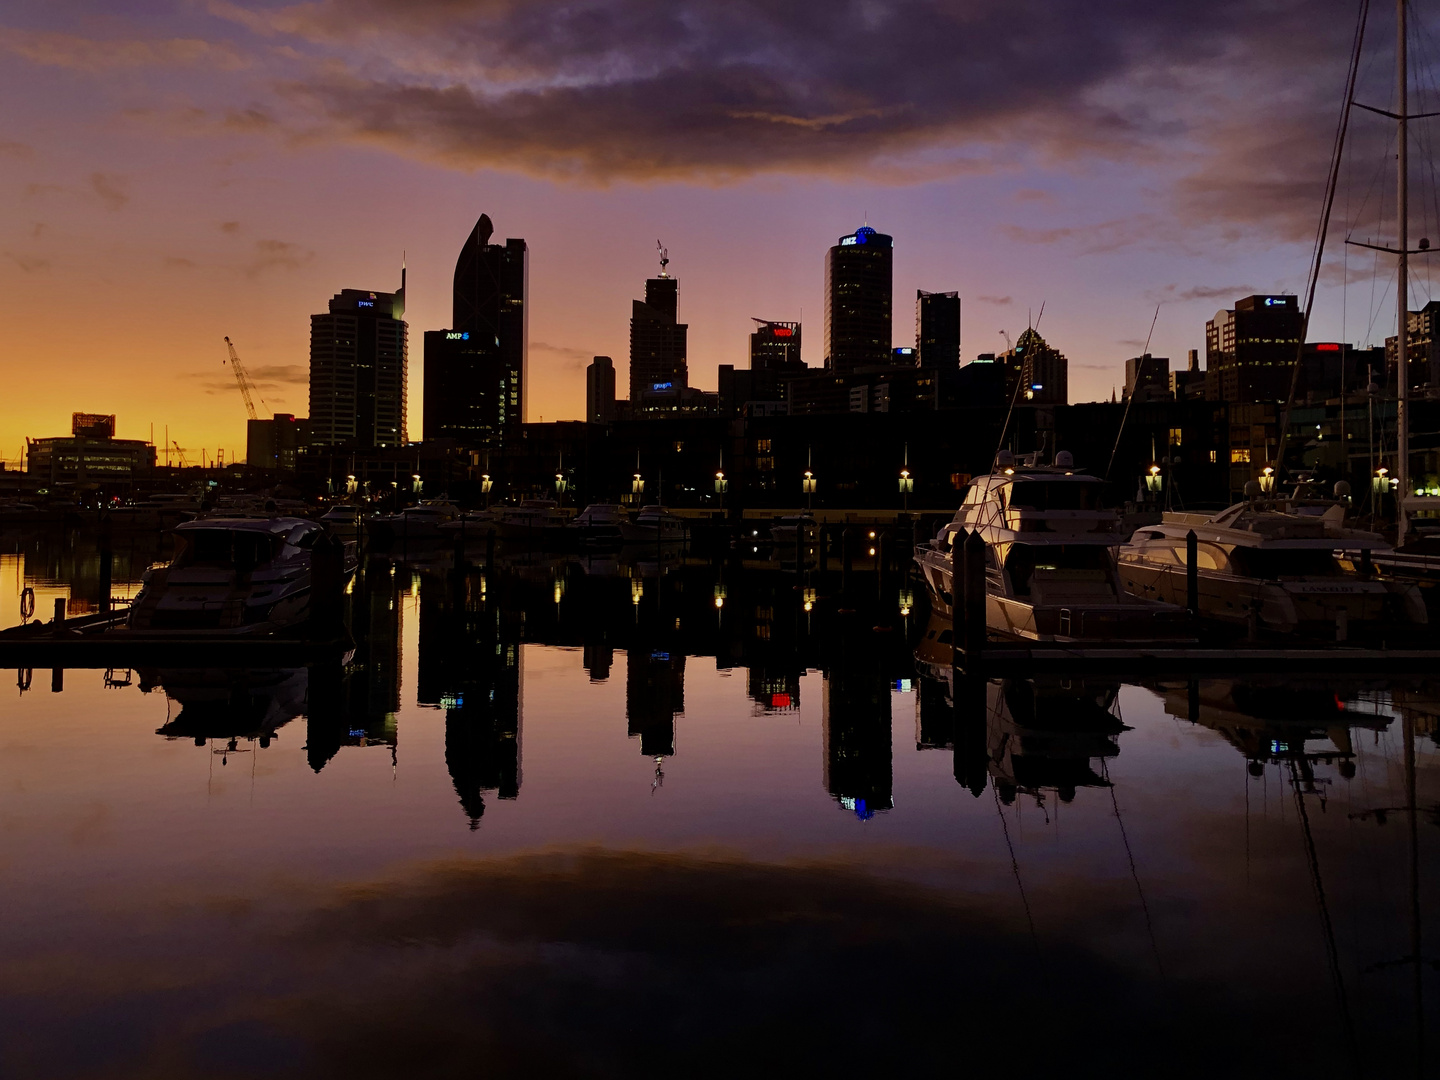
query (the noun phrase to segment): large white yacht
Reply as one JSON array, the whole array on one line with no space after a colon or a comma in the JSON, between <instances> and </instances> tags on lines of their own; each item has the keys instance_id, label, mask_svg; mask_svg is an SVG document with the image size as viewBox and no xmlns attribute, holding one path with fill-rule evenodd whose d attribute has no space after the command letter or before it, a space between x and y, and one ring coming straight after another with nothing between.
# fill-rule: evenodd
<instances>
[{"instance_id":1,"label":"large white yacht","mask_svg":"<svg viewBox=\"0 0 1440 1080\"><path fill-rule=\"evenodd\" d=\"M1215 514L1166 512L1158 525L1141 527L1119 553L1121 582L1135 596L1184 603L1186 595L1187 535L1193 529L1197 539L1198 602L1201 616L1258 631L1321 634L1346 639L1351 631L1427 623L1425 604L1415 584L1347 570L1335 557L1339 548L1381 556L1392 550L1379 534L1345 527L1345 505L1337 498L1325 498L1310 485L1302 484L1287 496L1262 496L1258 482L1250 482L1248 499Z\"/></svg>"},{"instance_id":2,"label":"large white yacht","mask_svg":"<svg viewBox=\"0 0 1440 1080\"><path fill-rule=\"evenodd\" d=\"M659 505L651 505L641 509L634 520L621 523L622 538L628 543L682 543L688 535L688 524L684 518Z\"/></svg>"},{"instance_id":3,"label":"large white yacht","mask_svg":"<svg viewBox=\"0 0 1440 1080\"><path fill-rule=\"evenodd\" d=\"M992 474L973 479L956 514L928 544L917 546L915 558L942 611L948 615L956 604L952 580L952 548L957 536L978 531L986 546L986 622L989 630L1008 637L1040 641L1137 641L1193 639L1194 632L1188 613L1173 603L1135 598L1122 589L1116 570L1116 549L1123 540L1118 514L1101 508L1102 480L1075 468L1071 454L1059 451L1052 466L1037 464L1034 455L1018 458L1002 450Z\"/></svg>"},{"instance_id":4,"label":"large white yacht","mask_svg":"<svg viewBox=\"0 0 1440 1080\"><path fill-rule=\"evenodd\" d=\"M441 525L458 517L460 513L459 509L446 499L425 500L392 514L375 516L365 525L373 542L379 545L433 540L443 535L440 530Z\"/></svg>"},{"instance_id":5,"label":"large white yacht","mask_svg":"<svg viewBox=\"0 0 1440 1080\"><path fill-rule=\"evenodd\" d=\"M619 545L622 540L622 526L630 520L625 509L621 504L607 503L598 503L589 505L567 526L578 535L583 543L594 545Z\"/></svg>"},{"instance_id":6,"label":"large white yacht","mask_svg":"<svg viewBox=\"0 0 1440 1080\"><path fill-rule=\"evenodd\" d=\"M518 506L507 505L496 507L493 512L497 535L501 540L526 542L538 546L561 545L572 535L566 529L570 516L550 498L523 499Z\"/></svg>"},{"instance_id":7,"label":"large white yacht","mask_svg":"<svg viewBox=\"0 0 1440 1080\"><path fill-rule=\"evenodd\" d=\"M129 613L128 624L131 630L154 634L239 636L280 632L303 624L310 616L312 548L325 534L320 524L294 517L268 518L206 518L182 523L173 530L178 552L170 565L147 570ZM343 570L347 574L355 568L354 543L344 545Z\"/></svg>"}]
</instances>

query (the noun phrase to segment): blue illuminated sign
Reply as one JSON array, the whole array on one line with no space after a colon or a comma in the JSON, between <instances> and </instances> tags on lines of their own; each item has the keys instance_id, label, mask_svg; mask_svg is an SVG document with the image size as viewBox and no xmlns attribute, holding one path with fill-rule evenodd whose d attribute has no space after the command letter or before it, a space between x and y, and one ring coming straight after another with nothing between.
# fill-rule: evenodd
<instances>
[{"instance_id":1,"label":"blue illuminated sign","mask_svg":"<svg viewBox=\"0 0 1440 1080\"><path fill-rule=\"evenodd\" d=\"M857 244L857 238L854 236L849 236L841 239L840 244L842 246L851 246Z\"/></svg>"},{"instance_id":2,"label":"blue illuminated sign","mask_svg":"<svg viewBox=\"0 0 1440 1080\"><path fill-rule=\"evenodd\" d=\"M1282 297L1278 298L1274 297L1266 297L1264 303L1265 306L1287 306L1290 298Z\"/></svg>"},{"instance_id":3,"label":"blue illuminated sign","mask_svg":"<svg viewBox=\"0 0 1440 1080\"><path fill-rule=\"evenodd\" d=\"M672 389L674 383L670 382L657 382L652 384L652 390L659 391Z\"/></svg>"},{"instance_id":4,"label":"blue illuminated sign","mask_svg":"<svg viewBox=\"0 0 1440 1080\"><path fill-rule=\"evenodd\" d=\"M358 307L367 307L372 308L376 305L374 301L360 300L356 302Z\"/></svg>"}]
</instances>

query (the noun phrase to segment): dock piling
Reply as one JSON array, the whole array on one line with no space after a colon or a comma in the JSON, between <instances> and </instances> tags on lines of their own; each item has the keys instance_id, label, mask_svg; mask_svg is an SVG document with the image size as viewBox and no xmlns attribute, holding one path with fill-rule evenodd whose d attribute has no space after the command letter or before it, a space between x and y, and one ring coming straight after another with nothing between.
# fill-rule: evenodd
<instances>
[{"instance_id":1,"label":"dock piling","mask_svg":"<svg viewBox=\"0 0 1440 1080\"><path fill-rule=\"evenodd\" d=\"M973 674L978 670L987 638L986 617L986 543L976 529L970 533L964 544L964 574L965 650L967 671Z\"/></svg>"},{"instance_id":2,"label":"dock piling","mask_svg":"<svg viewBox=\"0 0 1440 1080\"><path fill-rule=\"evenodd\" d=\"M1186 607L1192 617L1198 618L1199 614L1198 587L1198 539L1194 529L1188 531L1186 538Z\"/></svg>"},{"instance_id":3,"label":"dock piling","mask_svg":"<svg viewBox=\"0 0 1440 1080\"><path fill-rule=\"evenodd\" d=\"M63 630L66 620L66 614L67 602L65 597L57 597L54 601L53 631L56 632Z\"/></svg>"}]
</instances>

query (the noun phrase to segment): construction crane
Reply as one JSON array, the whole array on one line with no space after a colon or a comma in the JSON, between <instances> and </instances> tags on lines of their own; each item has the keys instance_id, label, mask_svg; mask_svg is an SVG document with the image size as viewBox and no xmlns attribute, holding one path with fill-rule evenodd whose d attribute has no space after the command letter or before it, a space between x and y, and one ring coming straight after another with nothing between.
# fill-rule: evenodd
<instances>
[{"instance_id":1,"label":"construction crane","mask_svg":"<svg viewBox=\"0 0 1440 1080\"><path fill-rule=\"evenodd\" d=\"M1014 347L1009 334L1004 330L1000 330L999 333L1005 338L1007 345L1007 351L1013 351ZM248 402L248 395L247 400Z\"/></svg>"},{"instance_id":2,"label":"construction crane","mask_svg":"<svg viewBox=\"0 0 1440 1080\"><path fill-rule=\"evenodd\" d=\"M183 451L178 442L179 441L171 441L178 459L181 468L188 468L189 466Z\"/></svg>"},{"instance_id":3,"label":"construction crane","mask_svg":"<svg viewBox=\"0 0 1440 1080\"><path fill-rule=\"evenodd\" d=\"M229 363L234 374L246 407L249 419L254 420L258 418L252 397L250 382L234 346L227 335L224 339L228 349Z\"/></svg>"}]
</instances>

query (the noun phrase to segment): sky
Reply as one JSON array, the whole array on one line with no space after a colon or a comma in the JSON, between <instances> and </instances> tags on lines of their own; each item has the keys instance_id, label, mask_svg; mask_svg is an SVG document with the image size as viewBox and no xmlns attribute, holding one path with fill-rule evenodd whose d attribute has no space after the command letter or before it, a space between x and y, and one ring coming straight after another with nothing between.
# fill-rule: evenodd
<instances>
[{"instance_id":1,"label":"sky","mask_svg":"<svg viewBox=\"0 0 1440 1080\"><path fill-rule=\"evenodd\" d=\"M496 241L522 236L529 243L530 365L527 420L579 419L584 413L584 365L597 353L615 357L624 388L630 304L658 268L657 240L668 249L689 336L691 385L714 390L718 364L746 365L751 317L804 321L807 362L820 365L825 249L864 222L895 237L895 345L913 344L914 290L960 291L963 358L997 350L1032 321L1070 360L1071 401L1107 399L1143 345L1177 363L1204 344L1204 321L1245 294L1304 290L1355 26L1358 0L1217 0L1213 2L1002 0L334 0L262 3L236 0L8 0L0 14L0 460L17 461L26 438L68 433L72 411L117 413L120 437L169 439L190 453L243 455L246 412L224 359L228 334L260 391L259 410L306 414L309 318L343 287L392 291L408 265L410 437L421 437L422 331L449 325L451 277L460 246L483 211L494 220ZM1393 236L1393 132L1384 120L1356 114L1309 337L1377 344L1395 325L1392 271L1342 240ZM1393 12L1379 4L1369 26L1357 96L1384 109L1393 101ZM1427 125L1420 123L1412 147L1412 235L1436 235L1440 210ZM1416 18L1414 110L1434 102L1434 26ZM1428 268L1412 282L1413 307L1430 298Z\"/></svg>"}]
</instances>

